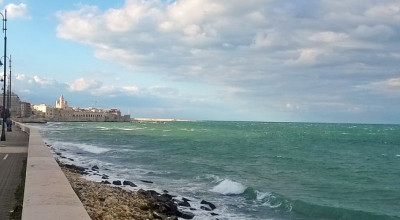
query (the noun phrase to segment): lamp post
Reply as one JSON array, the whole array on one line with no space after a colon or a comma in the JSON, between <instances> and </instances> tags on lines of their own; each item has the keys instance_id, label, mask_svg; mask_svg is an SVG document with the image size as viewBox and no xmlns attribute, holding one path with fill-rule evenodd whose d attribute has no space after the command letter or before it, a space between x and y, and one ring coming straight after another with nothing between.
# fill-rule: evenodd
<instances>
[{"instance_id":1,"label":"lamp post","mask_svg":"<svg viewBox=\"0 0 400 220\"><path fill-rule=\"evenodd\" d=\"M6 112L6 119L8 115L9 116L10 116L11 108L11 77L11 53L9 57L7 55L6 57L9 61L9 72L8 79L9 79L7 91L5 94L6 94L6 106L5 104ZM1 60L2 58L3 60L3 55L0 59L0 66L2 65ZM3 80L4 79L0 80L3 81Z\"/></svg>"},{"instance_id":2,"label":"lamp post","mask_svg":"<svg viewBox=\"0 0 400 220\"><path fill-rule=\"evenodd\" d=\"M10 53L9 60L9 101L8 103L9 115L11 118L11 107L12 107L11 105L12 101L11 103L12 93L11 86L12 78L11 71L12 73L11 68L11 55Z\"/></svg>"},{"instance_id":3,"label":"lamp post","mask_svg":"<svg viewBox=\"0 0 400 220\"><path fill-rule=\"evenodd\" d=\"M6 54L7 38L7 34L6 36L7 30L7 10L5 10L4 15L0 12L3 18L3 23L4 41L4 66L4 70L3 75L4 73L3 95L3 111L2 115L3 121L2 126L1 141L6 141L5 132L5 126L6 116L5 112L6 108L5 107L5 103L6 99L5 98L6 80Z\"/></svg>"}]
</instances>

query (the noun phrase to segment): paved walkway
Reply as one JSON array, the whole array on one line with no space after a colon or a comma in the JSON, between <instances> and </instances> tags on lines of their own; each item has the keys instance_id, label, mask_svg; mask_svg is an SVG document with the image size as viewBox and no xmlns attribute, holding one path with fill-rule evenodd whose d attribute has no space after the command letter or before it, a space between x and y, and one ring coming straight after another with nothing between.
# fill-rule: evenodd
<instances>
[{"instance_id":1,"label":"paved walkway","mask_svg":"<svg viewBox=\"0 0 400 220\"><path fill-rule=\"evenodd\" d=\"M6 132L6 141L0 141L0 219L9 219L9 215L11 210L13 210L15 202L14 193L17 187L21 180L20 175L24 159L26 161L29 140L29 136L18 128L14 126L12 132ZM0 129L0 135L1 133L1 127Z\"/></svg>"}]
</instances>

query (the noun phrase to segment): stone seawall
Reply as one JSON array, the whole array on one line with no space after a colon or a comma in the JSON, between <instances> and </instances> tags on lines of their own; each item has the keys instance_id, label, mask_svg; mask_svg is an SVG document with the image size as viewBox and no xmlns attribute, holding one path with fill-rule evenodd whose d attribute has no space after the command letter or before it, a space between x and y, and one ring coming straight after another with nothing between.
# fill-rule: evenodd
<instances>
[{"instance_id":1,"label":"stone seawall","mask_svg":"<svg viewBox=\"0 0 400 220\"><path fill-rule=\"evenodd\" d=\"M14 125L20 127L22 131L29 133L29 139L26 176L25 189L23 207L22 220L35 220L39 219L44 220L52 220L56 219L61 220L69 220L74 219L90 220L90 218L79 199L73 190L70 184L49 150L45 145L37 128L16 122Z\"/></svg>"}]
</instances>

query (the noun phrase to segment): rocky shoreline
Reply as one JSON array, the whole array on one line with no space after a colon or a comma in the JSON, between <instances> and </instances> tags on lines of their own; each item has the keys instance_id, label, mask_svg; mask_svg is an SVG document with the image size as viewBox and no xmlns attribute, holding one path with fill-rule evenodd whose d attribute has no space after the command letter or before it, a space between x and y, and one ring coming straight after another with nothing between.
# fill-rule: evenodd
<instances>
[{"instance_id":1,"label":"rocky shoreline","mask_svg":"<svg viewBox=\"0 0 400 220\"><path fill-rule=\"evenodd\" d=\"M75 192L80 199L89 215L94 220L140 219L161 219L166 220L185 219L191 219L196 216L191 212L197 209L191 207L192 201L184 197L178 198L177 196L171 195L165 190L161 193L152 190L132 189L138 187L134 183L128 180L115 180L110 183L107 175L99 173L99 167L96 165L90 168L81 167L64 161L74 161L63 156L61 152L57 152L52 146L46 143L46 146L53 152L56 159ZM211 202L203 200L200 203L200 209L214 219L218 219L218 214L213 211L217 207ZM85 179L85 175L97 175L102 177L102 182L97 182ZM145 180L138 180L147 183L152 183L151 181ZM129 186L132 190L120 187L122 186ZM62 163L60 159L65 159Z\"/></svg>"}]
</instances>

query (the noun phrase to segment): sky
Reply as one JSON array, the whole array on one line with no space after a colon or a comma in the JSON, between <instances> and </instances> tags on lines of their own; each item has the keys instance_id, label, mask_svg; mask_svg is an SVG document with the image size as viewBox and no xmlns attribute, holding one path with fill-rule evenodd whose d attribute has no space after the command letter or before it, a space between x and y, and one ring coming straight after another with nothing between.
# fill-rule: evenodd
<instances>
[{"instance_id":1,"label":"sky","mask_svg":"<svg viewBox=\"0 0 400 220\"><path fill-rule=\"evenodd\" d=\"M288 1L272 0L172 0L56 1L34 0L10 1L0 0L2 12L7 8L7 53L12 57L12 90L24 101L39 104L55 105L55 101L63 94L71 106L107 108L118 108L132 117L169 118L201 120L217 120L291 122L385 123L400 124L400 0L341 0L337 1L327 0Z\"/></svg>"}]
</instances>

